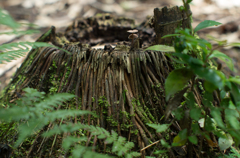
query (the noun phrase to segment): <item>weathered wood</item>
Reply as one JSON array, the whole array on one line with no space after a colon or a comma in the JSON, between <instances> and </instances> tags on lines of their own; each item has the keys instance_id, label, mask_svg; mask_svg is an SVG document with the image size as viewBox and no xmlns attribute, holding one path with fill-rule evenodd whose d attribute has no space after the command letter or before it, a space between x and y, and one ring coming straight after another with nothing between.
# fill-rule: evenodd
<instances>
[{"instance_id":1,"label":"weathered wood","mask_svg":"<svg viewBox=\"0 0 240 158\"><path fill-rule=\"evenodd\" d=\"M158 123L164 112L165 107L164 86L165 79L169 73L173 69L163 52L155 51L144 51L141 47L138 38L135 42L136 46L130 48L128 44L124 43L117 44L115 48L94 49L80 42L76 43L72 43L64 39L65 43L57 43L56 38L61 39L55 33L49 33L46 40L67 50L71 53L69 54L59 49L46 47L37 49L33 49L30 53L33 60L27 58L24 65L17 72L10 86L6 91L6 97L11 99L15 97L16 92L20 92L25 87L29 86L49 93L51 87L56 88L56 93L65 92L75 93L76 97L71 106L77 109L93 111L100 117L93 119L90 115L74 118L76 123L81 122L102 127L109 131L114 130L120 135L128 138L128 140L134 141L138 147L142 148L148 145L151 141L155 141L160 135L151 133L152 129L145 123ZM154 11L154 26L157 33L156 43L163 44L171 44L173 38L167 38L163 40L160 37L174 32L175 28L180 24L185 28L189 26L188 22L190 14L186 14L177 7L160 9L156 8ZM88 140L86 144L88 147L93 138L93 146L98 147L97 142L106 149L106 145L102 140L98 140L96 136L94 137L87 131ZM79 23L74 23L74 27L78 27ZM67 35L73 33L69 29ZM53 75L56 79L52 82ZM100 100L104 104L108 105L99 104ZM10 88L16 86L16 90ZM141 153L146 154L145 150ZM161 92L162 95L157 94Z\"/></svg>"},{"instance_id":2,"label":"weathered wood","mask_svg":"<svg viewBox=\"0 0 240 158\"><path fill-rule=\"evenodd\" d=\"M177 6L175 6L170 8L166 7L160 8L155 8L154 11L153 24L156 35L156 39L155 40L156 44L159 44L172 45L173 39L173 37L170 37L162 39L161 37L162 37L169 34L173 34L175 33L175 29L179 27L184 28L190 28L191 26L191 11L189 5L187 5L187 11L179 9L181 8Z\"/></svg>"}]
</instances>

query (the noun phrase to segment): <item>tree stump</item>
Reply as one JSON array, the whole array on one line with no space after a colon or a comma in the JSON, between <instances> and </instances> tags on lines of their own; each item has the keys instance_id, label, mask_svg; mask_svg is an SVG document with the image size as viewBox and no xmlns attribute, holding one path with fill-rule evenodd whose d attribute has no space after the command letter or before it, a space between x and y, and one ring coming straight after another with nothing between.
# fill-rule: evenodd
<instances>
[{"instance_id":1,"label":"tree stump","mask_svg":"<svg viewBox=\"0 0 240 158\"><path fill-rule=\"evenodd\" d=\"M56 48L45 47L32 49L29 53L25 61L17 71L12 81L6 90L5 99L10 100L17 98L24 87L31 87L47 93L58 93L67 92L75 94L76 98L70 105L76 109L87 110L95 112L100 117L96 119L89 115L84 117L75 117L73 122L80 122L85 124L99 126L109 130L114 130L120 135L135 143L135 148L139 150L156 141L162 138L161 134L155 132L153 129L146 125L148 123L164 123L161 119L164 115L166 102L165 99L164 82L168 75L174 68L170 59L166 56L164 52L156 51L144 51L139 42L139 40L135 40L141 48L133 46L126 42L118 45L114 48L108 45L103 49L93 49L88 45L76 41L89 36L76 33L80 36L72 41L70 35L71 29L79 26L74 24L67 29L65 36L55 33L54 27L46 34L41 37L38 41L42 41L49 42L70 52L70 54ZM189 15L187 15L177 7L169 8L165 7L161 9L155 7L154 12L153 24L156 35L156 43L161 44L172 44L172 38L161 39L162 36L174 33L180 22L182 27L190 27ZM141 153L149 156L155 147L151 147ZM39 153L31 153L35 156L39 156ZM98 152L103 150L100 146ZM173 129L178 132L178 128ZM102 140L97 140L100 144ZM96 31L93 27L92 32ZM96 38L97 33L93 34Z\"/></svg>"}]
</instances>

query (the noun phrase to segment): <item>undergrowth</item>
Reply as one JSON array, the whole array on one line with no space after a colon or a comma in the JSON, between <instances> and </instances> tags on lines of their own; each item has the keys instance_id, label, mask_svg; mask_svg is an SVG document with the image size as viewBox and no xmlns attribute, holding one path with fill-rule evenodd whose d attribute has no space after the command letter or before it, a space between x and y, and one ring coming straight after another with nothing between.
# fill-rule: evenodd
<instances>
[{"instance_id":1,"label":"undergrowth","mask_svg":"<svg viewBox=\"0 0 240 158\"><path fill-rule=\"evenodd\" d=\"M119 136L116 132L112 131L111 133L107 131L103 128L87 125L80 123L75 124L71 122L69 118L76 116L84 115L88 114L95 115L88 111L76 110L65 110L59 109L63 102L67 103L66 101L71 99L75 97L74 95L66 93L59 93L52 95L46 96L44 92L38 92L37 90L29 88L24 89L25 95L11 104L8 104L6 108L0 111L0 119L2 124L9 123L9 128L16 127L18 132L19 132L17 141L15 142L13 147L16 148L23 143L27 138L40 133L44 137L51 137L63 134L64 133L73 133L82 129L82 130L90 132L92 136L97 136L98 139L105 139L105 145L109 144L113 144L111 152L119 156L123 156L130 158L130 157L139 156L139 153L129 151L134 147L134 143L126 141L126 138ZM98 157L111 157L105 154L100 154L92 151L92 148L84 146L88 139L84 133L81 137L77 137L71 134L62 140L62 147L66 153L71 149L72 157L87 157L91 156ZM42 133L43 128L50 124L54 124L54 128L49 130ZM11 124L11 122L18 122L18 124ZM1 135L2 139L4 138L4 135ZM12 141L11 139L6 141ZM63 125L63 120L65 121Z\"/></svg>"},{"instance_id":2,"label":"undergrowth","mask_svg":"<svg viewBox=\"0 0 240 158\"><path fill-rule=\"evenodd\" d=\"M20 99L16 100L12 103L1 103L0 110L0 131L1 135L0 140L0 144L5 143L9 145L14 149L13 154L14 157L23 155L21 153L17 152L22 145L32 145L35 141L34 136L41 135L45 138L50 137L54 137L55 142L57 135L67 134L68 136L62 139L62 153L66 155L71 155L75 158L82 157L97 157L101 158L112 157L107 154L127 157L128 158L140 156L138 152L133 152L130 150L134 147L134 143L126 141L126 138L119 136L116 132L112 131L111 133L100 127L87 125L79 123L73 124L69 118L81 115L91 114L93 116L98 117L88 111L76 110L63 110L59 108L64 104L67 104L67 100L73 99L76 96L66 93L60 93L46 96L45 92L38 92L37 90L29 88L24 88L24 96L20 96ZM34 48L39 47L56 47L52 45L44 42L18 42L16 43L5 43L0 46L0 63L9 62L19 57L25 56L25 53ZM88 140L88 138L83 132L81 138L74 135L75 132L81 132L83 131L88 131L93 136L95 136L99 139L104 139L105 145L112 144L111 150L105 154L101 154L93 151L95 147L86 147L85 145ZM1 34L12 34L16 35L29 34L39 32L35 30L19 31L21 25L12 19L8 13L0 8L0 24L10 27L13 31L0 33ZM49 124L55 124L54 128L43 132L44 130ZM17 135L17 140L14 139Z\"/></svg>"},{"instance_id":3,"label":"undergrowth","mask_svg":"<svg viewBox=\"0 0 240 158\"><path fill-rule=\"evenodd\" d=\"M166 108L166 114L163 119L168 122L171 113L173 117L169 124L148 124L151 128L156 129L156 133L163 133L171 126L174 121L180 121L185 120L187 125L174 137L173 142L168 142L163 139L158 141L166 150L154 150L155 154L160 156L164 153L167 153L169 148L187 146L187 151L192 151L194 145L200 153L203 146L197 144L204 139L210 148L218 148L220 153L232 147L229 155L219 155L225 157L239 157L238 149L233 148L232 145L238 146L240 143L240 122L240 91L239 87L240 81L240 77L228 77L220 71L220 67L214 66L212 60L215 58L222 60L228 65L230 70L233 70L233 64L231 58L216 49L226 46L240 46L239 42L229 44L225 41L219 41L215 39L219 46L214 48L211 43L196 36L198 31L209 26L220 25L218 22L208 20L202 22L194 29L180 29L176 30L176 34L168 35L162 38L171 37L175 37L174 47L169 47L170 51L174 50L173 53L168 53L168 56L178 63L180 67L171 72L165 82L166 100L168 104ZM3 103L0 108L1 141L5 140L5 143L14 142L13 148L17 149L25 141L33 135L41 135L45 138L50 137L54 137L54 141L57 135L66 134L62 141L62 146L63 154L67 155L70 154L74 157L110 157L110 154L127 157L136 157L141 155L139 153L130 151L134 148L134 143L126 141L126 138L120 136L114 131L109 132L102 128L79 123L72 123L70 117L89 114L95 115L87 111L75 110L61 110L59 107L75 96L71 94L56 94L48 96L42 92L26 87L24 96L12 103ZM0 46L0 63L11 61L17 57L22 56L33 47L53 46L47 43L29 42L20 42L16 43L4 44ZM91 136L100 139L104 139L104 149L112 143L111 150L105 152L105 154L94 152L94 148L85 146L88 139L87 134L81 131L87 131ZM20 32L16 30L21 26L13 20L5 11L0 10L0 23L10 27L13 31L4 34L25 34L30 32ZM4 139L6 132L14 133L18 131L18 138L15 143L13 138ZM161 51L161 44L147 49ZM43 130L49 124L55 124L54 129ZM183 9L192 0L183 1L184 5ZM201 89L201 96L197 96L196 89ZM73 134L80 131L82 137L77 137ZM177 97L184 97L185 101L180 100L176 102ZM32 139L30 143L34 143Z\"/></svg>"},{"instance_id":4,"label":"undergrowth","mask_svg":"<svg viewBox=\"0 0 240 158\"><path fill-rule=\"evenodd\" d=\"M193 149L200 151L195 154L202 152L203 146L202 140L206 140L208 147L219 149L218 153L225 151L233 145L237 147L240 143L240 121L240 91L239 87L240 83L240 76L231 76L227 77L221 70L221 64L214 65L214 58L218 58L228 66L229 70L233 71L234 67L232 59L225 54L219 51L218 49L228 46L234 46L239 47L240 43L227 43L227 40L220 41L212 37L209 38L218 43L218 47L213 47L211 43L197 36L197 32L202 29L209 27L220 25L222 23L210 20L205 20L193 29L184 29L180 28L176 30L174 34L167 35L161 38L175 37L174 47L168 47L169 51L168 56L178 63L178 67L169 74L165 82L166 100L168 102L164 118L166 122L170 119L170 113L174 115L170 124L160 124L162 125L149 124L149 126L162 133L171 126L174 120L185 123L181 126L182 129L174 138L172 143L161 141L162 145L169 149L173 147L180 147L187 146L188 156L191 156ZM160 45L148 47L147 50L166 51L166 46ZM184 6L182 9L185 10L188 3L189 3L193 0L183 0ZM229 157L234 157L234 154L229 154ZM178 98L184 98L184 102ZM215 152L215 156L217 156L217 152Z\"/></svg>"}]
</instances>

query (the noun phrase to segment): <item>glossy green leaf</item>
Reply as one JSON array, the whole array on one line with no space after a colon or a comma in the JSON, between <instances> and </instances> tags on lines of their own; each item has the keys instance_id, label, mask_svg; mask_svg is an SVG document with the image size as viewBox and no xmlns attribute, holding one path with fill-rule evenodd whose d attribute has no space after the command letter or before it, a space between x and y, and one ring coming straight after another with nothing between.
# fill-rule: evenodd
<instances>
[{"instance_id":1,"label":"glossy green leaf","mask_svg":"<svg viewBox=\"0 0 240 158\"><path fill-rule=\"evenodd\" d=\"M240 78L238 76L234 77L232 77L230 76L228 80L228 81L236 83L240 85Z\"/></svg>"},{"instance_id":2,"label":"glossy green leaf","mask_svg":"<svg viewBox=\"0 0 240 158\"><path fill-rule=\"evenodd\" d=\"M208 81L204 81L204 86L205 90L211 93L216 89L219 88L215 86L215 85Z\"/></svg>"},{"instance_id":3,"label":"glossy green leaf","mask_svg":"<svg viewBox=\"0 0 240 158\"><path fill-rule=\"evenodd\" d=\"M225 109L225 116L227 121L231 126L232 127L237 130L240 130L240 124L238 118L239 120L239 115L238 111L231 109Z\"/></svg>"},{"instance_id":4,"label":"glossy green leaf","mask_svg":"<svg viewBox=\"0 0 240 158\"><path fill-rule=\"evenodd\" d=\"M151 46L146 49L145 50L145 51L148 50L160 51L165 52L175 52L175 51L174 47L169 46L165 45L153 45L155 46Z\"/></svg>"},{"instance_id":5,"label":"glossy green leaf","mask_svg":"<svg viewBox=\"0 0 240 158\"><path fill-rule=\"evenodd\" d=\"M164 38L171 37L180 36L182 34L169 34L164 36L163 35L162 40Z\"/></svg>"},{"instance_id":6,"label":"glossy green leaf","mask_svg":"<svg viewBox=\"0 0 240 158\"><path fill-rule=\"evenodd\" d=\"M218 45L222 46L227 44L227 40L220 40L210 35L206 35L207 38L218 43Z\"/></svg>"},{"instance_id":7,"label":"glossy green leaf","mask_svg":"<svg viewBox=\"0 0 240 158\"><path fill-rule=\"evenodd\" d=\"M173 53L172 55L179 57L183 60L184 63L190 65L195 64L200 65L204 65L204 62L196 58L191 57L190 55L179 53Z\"/></svg>"},{"instance_id":8,"label":"glossy green leaf","mask_svg":"<svg viewBox=\"0 0 240 158\"><path fill-rule=\"evenodd\" d=\"M181 69L176 69L171 72L168 76L165 82L166 99L168 101L171 96L185 87L190 79L192 78L193 74L191 70L186 68L179 68Z\"/></svg>"},{"instance_id":9,"label":"glossy green leaf","mask_svg":"<svg viewBox=\"0 0 240 158\"><path fill-rule=\"evenodd\" d=\"M240 43L229 43L228 46L240 47Z\"/></svg>"},{"instance_id":10,"label":"glossy green leaf","mask_svg":"<svg viewBox=\"0 0 240 158\"><path fill-rule=\"evenodd\" d=\"M198 139L195 135L193 136L189 136L188 138L190 142L196 145L197 145L198 141Z\"/></svg>"},{"instance_id":11,"label":"glossy green leaf","mask_svg":"<svg viewBox=\"0 0 240 158\"><path fill-rule=\"evenodd\" d=\"M230 97L231 97L232 102L236 105L237 102L240 101L240 93L238 87L235 83L231 83Z\"/></svg>"},{"instance_id":12,"label":"glossy green leaf","mask_svg":"<svg viewBox=\"0 0 240 158\"><path fill-rule=\"evenodd\" d=\"M223 53L217 50L212 51L214 52L209 56L209 59L214 58L214 57L219 59L225 62L226 64L230 69L231 70L233 71L234 66L233 63L232 59L230 57Z\"/></svg>"},{"instance_id":13,"label":"glossy green leaf","mask_svg":"<svg viewBox=\"0 0 240 158\"><path fill-rule=\"evenodd\" d=\"M217 72L217 70L207 68L200 66L196 64L192 64L191 67L194 73L199 76L199 77L204 79L213 84L215 87L222 88L224 84L223 83L222 76L220 76Z\"/></svg>"},{"instance_id":14,"label":"glossy green leaf","mask_svg":"<svg viewBox=\"0 0 240 158\"><path fill-rule=\"evenodd\" d=\"M200 30L208 27L220 25L221 23L214 21L210 20L206 20L198 24L194 30L194 32L196 32Z\"/></svg>"}]
</instances>

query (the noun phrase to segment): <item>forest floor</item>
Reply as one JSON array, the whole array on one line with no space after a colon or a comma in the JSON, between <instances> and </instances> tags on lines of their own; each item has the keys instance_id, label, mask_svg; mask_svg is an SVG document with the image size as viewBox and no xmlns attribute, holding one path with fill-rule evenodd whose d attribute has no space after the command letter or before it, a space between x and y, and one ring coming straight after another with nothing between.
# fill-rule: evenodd
<instances>
[{"instance_id":1,"label":"forest floor","mask_svg":"<svg viewBox=\"0 0 240 158\"><path fill-rule=\"evenodd\" d=\"M63 31L77 18L85 18L90 17L99 13L109 13L134 19L137 25L138 24L145 20L148 15L153 16L153 8L167 6L169 7L177 5L182 5L182 0L130 0L132 1L124 0L50 0L12 0L8 1L4 0L0 0L0 7L8 11L16 21L26 23L33 23L37 25L40 31L40 33L32 35L26 35L18 37L14 36L0 35L0 45L6 43L24 41L34 41L42 34L52 26L56 27L58 31ZM200 37L207 38L206 35L210 35L219 40L226 40L229 42L240 42L240 32L239 28L240 22L240 0L228 0L227 2L223 0L193 0L190 7L191 7L193 18L193 27L197 26L198 23L205 20L213 20L223 23L218 27L214 27L202 30L199 34ZM23 61L25 57L23 57L8 63L0 64L0 91L9 83L10 79L13 74ZM240 48L225 48L220 50L227 54L233 59L235 67L235 71L230 73L233 75L240 75ZM9 28L0 25L0 32L7 31ZM26 30L26 26L21 29Z\"/></svg>"}]
</instances>

